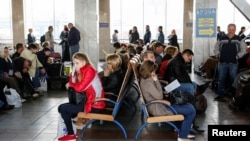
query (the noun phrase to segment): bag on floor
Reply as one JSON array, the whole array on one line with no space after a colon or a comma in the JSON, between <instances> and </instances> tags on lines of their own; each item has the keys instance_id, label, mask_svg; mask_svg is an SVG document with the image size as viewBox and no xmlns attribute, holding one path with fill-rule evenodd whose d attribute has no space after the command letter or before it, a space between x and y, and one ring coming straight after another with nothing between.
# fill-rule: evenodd
<instances>
[{"instance_id":1,"label":"bag on floor","mask_svg":"<svg viewBox=\"0 0 250 141\"><path fill-rule=\"evenodd\" d=\"M48 89L46 77L40 77L40 83L41 87L40 85L40 90L44 92L47 92Z\"/></svg>"},{"instance_id":2,"label":"bag on floor","mask_svg":"<svg viewBox=\"0 0 250 141\"><path fill-rule=\"evenodd\" d=\"M67 135L67 129L63 119L60 113L59 112L58 125L57 132L57 136L58 138L63 136L66 135ZM75 134L76 134L76 128L72 122L72 126Z\"/></svg>"},{"instance_id":3,"label":"bag on floor","mask_svg":"<svg viewBox=\"0 0 250 141\"><path fill-rule=\"evenodd\" d=\"M198 95L194 98L196 98L195 104L197 113L204 113L206 111L207 107L207 101L206 97L202 94L200 95Z\"/></svg>"},{"instance_id":4,"label":"bag on floor","mask_svg":"<svg viewBox=\"0 0 250 141\"><path fill-rule=\"evenodd\" d=\"M10 105L14 105L16 107L21 107L22 105L21 98L17 91L15 89L11 88L7 88L7 85L4 89L4 91L6 98L8 104Z\"/></svg>"}]
</instances>

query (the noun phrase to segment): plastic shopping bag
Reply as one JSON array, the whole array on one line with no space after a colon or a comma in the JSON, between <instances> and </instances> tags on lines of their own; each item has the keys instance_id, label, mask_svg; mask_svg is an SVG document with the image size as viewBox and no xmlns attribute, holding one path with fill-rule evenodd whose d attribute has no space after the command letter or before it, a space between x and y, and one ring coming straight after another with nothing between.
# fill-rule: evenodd
<instances>
[{"instance_id":1,"label":"plastic shopping bag","mask_svg":"<svg viewBox=\"0 0 250 141\"><path fill-rule=\"evenodd\" d=\"M58 125L57 132L57 136L58 138L63 136L67 135L68 131L67 133L67 129L63 119L60 113L59 112ZM72 124L75 135L76 133L76 126L75 128L74 124Z\"/></svg>"},{"instance_id":2,"label":"plastic shopping bag","mask_svg":"<svg viewBox=\"0 0 250 141\"><path fill-rule=\"evenodd\" d=\"M41 85L39 89L44 92L47 92L48 89L46 77L40 77L40 83Z\"/></svg>"},{"instance_id":3,"label":"plastic shopping bag","mask_svg":"<svg viewBox=\"0 0 250 141\"><path fill-rule=\"evenodd\" d=\"M15 89L11 88L7 88L7 86L5 86L4 91L4 93L6 97L7 103L10 105L14 105L16 107L21 107L22 105L21 98L17 91Z\"/></svg>"}]
</instances>

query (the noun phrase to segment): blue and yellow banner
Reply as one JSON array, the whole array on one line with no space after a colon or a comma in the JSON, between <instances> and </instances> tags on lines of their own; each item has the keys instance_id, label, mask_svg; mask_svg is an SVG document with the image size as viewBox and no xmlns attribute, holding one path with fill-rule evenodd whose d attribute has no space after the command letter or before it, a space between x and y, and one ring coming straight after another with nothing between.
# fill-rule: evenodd
<instances>
[{"instance_id":1,"label":"blue and yellow banner","mask_svg":"<svg viewBox=\"0 0 250 141\"><path fill-rule=\"evenodd\" d=\"M214 8L205 8L201 9L196 9L196 37L199 38L209 38L216 37L217 32L216 29L216 9Z\"/></svg>"}]
</instances>

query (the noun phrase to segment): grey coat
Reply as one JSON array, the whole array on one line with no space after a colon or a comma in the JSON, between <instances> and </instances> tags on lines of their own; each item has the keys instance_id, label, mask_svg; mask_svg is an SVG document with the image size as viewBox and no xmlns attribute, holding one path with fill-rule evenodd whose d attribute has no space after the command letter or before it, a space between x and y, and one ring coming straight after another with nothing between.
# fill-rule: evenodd
<instances>
[{"instance_id":1,"label":"grey coat","mask_svg":"<svg viewBox=\"0 0 250 141\"><path fill-rule=\"evenodd\" d=\"M161 85L159 81L160 80L155 81L151 78L145 79L141 78L140 84L143 96L145 101L148 102L155 100L162 100L163 98L163 93ZM165 106L161 104L150 104L152 105L148 106L148 112L154 116L158 116L173 115L173 113L168 110L167 110Z\"/></svg>"}]
</instances>

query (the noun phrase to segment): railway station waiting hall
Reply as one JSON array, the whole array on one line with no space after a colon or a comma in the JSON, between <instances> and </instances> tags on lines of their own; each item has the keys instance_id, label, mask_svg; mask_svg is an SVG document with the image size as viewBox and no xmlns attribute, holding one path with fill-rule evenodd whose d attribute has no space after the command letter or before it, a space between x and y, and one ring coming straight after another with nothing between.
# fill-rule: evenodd
<instances>
[{"instance_id":1,"label":"railway station waiting hall","mask_svg":"<svg viewBox=\"0 0 250 141\"><path fill-rule=\"evenodd\" d=\"M249 40L250 0L244 0L105 0L0 0L0 60L0 141L40 141L75 140L100 141L107 140L111 141L124 140L159 141L163 140L176 141L207 141L219 139L230 139L249 140L249 95L249 60L248 50ZM155 115L160 108L145 108L143 104L159 98L155 98L156 93L163 93L165 85L170 85L171 81L168 76L172 76L180 82L174 85L175 89L172 93L166 92L160 96L169 102L164 103L178 112L177 115ZM184 105L181 109L172 100L170 106L168 97L179 92L175 91L180 90L183 95L192 91L187 105L191 107L190 113L183 112ZM187 118L194 113L191 128L185 128ZM228 46L240 50L236 53L224 49ZM73 104L74 94L83 96ZM150 73L149 79L144 79L143 73ZM93 102L99 99L112 101L110 102ZM155 64L147 66L148 60L155 61ZM228 61L237 64L229 67ZM233 75L233 66L238 70ZM162 84L162 89L157 89L158 84ZM237 133L237 136L232 136L231 132ZM156 63L159 70L153 67ZM167 70L174 67L175 71ZM148 102L148 97L153 98ZM44 40L40 39L44 34ZM176 63L170 63L173 59ZM138 63L141 67L135 67ZM168 110L164 108L164 114ZM151 85L146 86L150 81ZM165 72L175 72L170 74ZM176 75L180 72L180 76Z\"/></svg>"}]
</instances>

